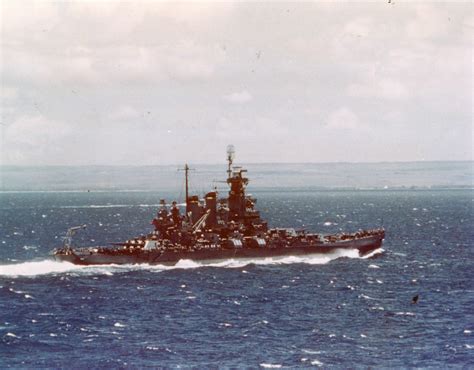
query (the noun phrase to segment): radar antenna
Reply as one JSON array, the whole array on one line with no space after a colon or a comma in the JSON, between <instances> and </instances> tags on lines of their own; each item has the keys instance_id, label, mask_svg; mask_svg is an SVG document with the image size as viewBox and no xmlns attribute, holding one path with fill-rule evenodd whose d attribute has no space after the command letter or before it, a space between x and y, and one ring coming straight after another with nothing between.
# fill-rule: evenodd
<instances>
[{"instance_id":1,"label":"radar antenna","mask_svg":"<svg viewBox=\"0 0 474 370\"><path fill-rule=\"evenodd\" d=\"M232 177L231 176L232 171L231 168L235 154L235 147L232 145L228 145L227 148L227 154L228 168L227 172L228 174L228 178Z\"/></svg>"}]
</instances>

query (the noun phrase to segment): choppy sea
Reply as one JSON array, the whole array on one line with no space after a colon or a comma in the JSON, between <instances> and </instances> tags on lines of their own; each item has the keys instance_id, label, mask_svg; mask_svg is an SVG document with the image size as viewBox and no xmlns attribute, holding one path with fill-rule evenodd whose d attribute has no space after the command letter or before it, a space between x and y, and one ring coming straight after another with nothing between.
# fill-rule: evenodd
<instances>
[{"instance_id":1,"label":"choppy sea","mask_svg":"<svg viewBox=\"0 0 474 370\"><path fill-rule=\"evenodd\" d=\"M301 227L317 232L355 231L362 228L386 227L384 247L368 258L361 258L351 252L320 256L242 261L231 260L209 265L183 260L173 267L140 265L83 267L51 261L50 250L60 245L67 227L82 224L89 226L74 239L77 245L106 244L148 232L160 198L183 200L182 173L171 167L1 168L0 215L0 368L141 368L145 367L192 368L474 368L474 248L472 162L431 163L304 165L257 165L249 167L249 191L258 199L257 206L272 226ZM225 166L206 166L202 172L197 165L191 176L192 190L200 193L215 185L224 193L224 184L215 181L225 176ZM417 295L419 303L413 304L411 299Z\"/></svg>"}]
</instances>

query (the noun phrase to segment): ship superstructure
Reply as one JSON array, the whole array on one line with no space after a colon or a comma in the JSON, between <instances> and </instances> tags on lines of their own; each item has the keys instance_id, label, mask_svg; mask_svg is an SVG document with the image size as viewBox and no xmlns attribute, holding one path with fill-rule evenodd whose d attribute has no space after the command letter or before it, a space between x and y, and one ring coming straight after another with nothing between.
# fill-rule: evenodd
<instances>
[{"instance_id":1,"label":"ship superstructure","mask_svg":"<svg viewBox=\"0 0 474 370\"><path fill-rule=\"evenodd\" d=\"M217 190L210 191L201 199L196 195L189 195L189 166L185 164L185 208L183 214L175 200L169 206L164 199L160 200L160 206L152 222L154 230L147 235L133 238L110 246L78 248L71 247L71 238L74 232L83 227L69 229L66 246L53 252L54 257L58 260L82 264L123 264L130 263L173 264L183 259L216 261L231 258L246 258L327 253L339 249L357 249L362 256L380 247L385 234L384 229L364 230L350 234L345 233L330 235L315 234L291 228L277 228L269 229L266 221L261 218L259 211L255 208L256 199L245 193L249 180L246 176L247 171L241 167L233 165L235 151L233 146L228 146L227 151L227 183L229 187L227 197L219 197Z\"/></svg>"}]
</instances>

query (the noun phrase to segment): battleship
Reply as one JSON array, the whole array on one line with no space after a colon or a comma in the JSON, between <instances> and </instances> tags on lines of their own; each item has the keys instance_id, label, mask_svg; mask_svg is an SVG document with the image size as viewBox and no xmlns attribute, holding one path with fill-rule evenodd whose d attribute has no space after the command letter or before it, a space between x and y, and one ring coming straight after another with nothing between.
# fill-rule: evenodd
<instances>
[{"instance_id":1,"label":"battleship","mask_svg":"<svg viewBox=\"0 0 474 370\"><path fill-rule=\"evenodd\" d=\"M245 193L249 180L246 176L247 170L234 165L235 148L231 145L227 149L227 182L229 189L227 197L219 197L216 189L206 194L202 200L198 195L189 195L189 165L184 165L185 183L185 211L181 214L180 205L175 201L168 205L162 198L155 218L151 222L154 228L149 234L131 238L125 241L104 246L76 247L72 246L72 238L76 232L86 227L85 225L70 228L64 239L64 245L52 252L54 259L81 265L126 264L153 264L174 265L181 260L190 260L204 262L217 262L230 259L249 259L275 257L317 255L325 254L339 250L356 250L360 256L365 256L381 247L385 234L385 229L360 230L354 233L322 234L308 232L304 229L286 228L269 228L267 221L263 220L255 206L257 199Z\"/></svg>"}]
</instances>

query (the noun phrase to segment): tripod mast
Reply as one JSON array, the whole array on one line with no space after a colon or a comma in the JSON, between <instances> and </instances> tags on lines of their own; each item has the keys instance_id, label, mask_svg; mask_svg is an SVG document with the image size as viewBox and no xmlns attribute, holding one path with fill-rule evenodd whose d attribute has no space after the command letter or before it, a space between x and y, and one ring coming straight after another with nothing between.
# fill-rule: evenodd
<instances>
[{"instance_id":1,"label":"tripod mast","mask_svg":"<svg viewBox=\"0 0 474 370\"><path fill-rule=\"evenodd\" d=\"M189 195L188 176L189 168L188 164L185 164L184 170L185 172L185 192L186 210L186 215L188 214L189 210L189 204L188 206L189 200Z\"/></svg>"}]
</instances>

